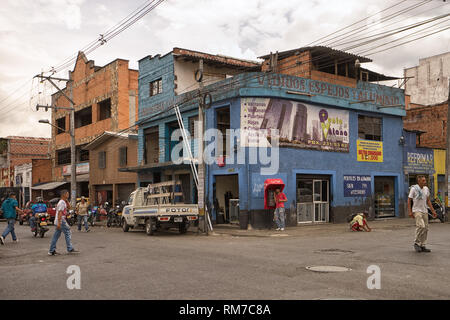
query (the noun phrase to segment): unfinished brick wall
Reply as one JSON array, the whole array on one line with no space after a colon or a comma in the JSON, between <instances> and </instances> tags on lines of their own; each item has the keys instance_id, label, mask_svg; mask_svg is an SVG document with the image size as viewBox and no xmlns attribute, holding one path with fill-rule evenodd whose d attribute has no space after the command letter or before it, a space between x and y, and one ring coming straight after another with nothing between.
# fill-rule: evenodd
<instances>
[{"instance_id":1,"label":"unfinished brick wall","mask_svg":"<svg viewBox=\"0 0 450 320\"><path fill-rule=\"evenodd\" d=\"M112 131L116 132L130 127L129 115L130 95L133 95L135 102L135 110L134 115L137 116L138 100L138 71L128 69L129 60L117 59L102 67L95 66L93 61L88 61L85 55L80 51L73 71L69 73L70 80L73 80L73 93L72 98L75 104L75 112L91 106L92 108L92 123L75 129L75 142L77 146L83 145L88 143L106 131ZM56 155L56 150L70 148L70 135L66 133L57 134L57 128L52 128L52 145L53 175L54 181L58 181L62 180L62 166L57 166ZM99 103L109 98L111 99L111 117L103 120L99 120ZM70 111L66 110L52 111L52 123L56 125L56 120L65 116L65 129L69 132L70 124ZM63 95L57 93L52 96L54 105L65 107L69 107L70 103ZM66 94L70 95L70 83L68 88L63 90Z\"/></svg>"},{"instance_id":2,"label":"unfinished brick wall","mask_svg":"<svg viewBox=\"0 0 450 320\"><path fill-rule=\"evenodd\" d=\"M40 184L42 183L51 182L52 180L52 163L51 159L32 159L32 185Z\"/></svg>"},{"instance_id":3,"label":"unfinished brick wall","mask_svg":"<svg viewBox=\"0 0 450 320\"><path fill-rule=\"evenodd\" d=\"M416 130L425 131L426 133L422 134L420 138L420 146L424 147L445 149L446 147L447 110L449 104L445 103L437 105L424 107L419 105L410 104L406 115L403 119L404 128L410 130Z\"/></svg>"}]
</instances>

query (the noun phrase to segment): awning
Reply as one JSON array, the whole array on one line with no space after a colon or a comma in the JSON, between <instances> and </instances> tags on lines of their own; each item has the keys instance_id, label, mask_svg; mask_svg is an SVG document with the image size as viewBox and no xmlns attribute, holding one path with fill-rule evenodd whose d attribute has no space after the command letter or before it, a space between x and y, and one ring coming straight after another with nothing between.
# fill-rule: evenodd
<instances>
[{"instance_id":1,"label":"awning","mask_svg":"<svg viewBox=\"0 0 450 320\"><path fill-rule=\"evenodd\" d=\"M52 190L69 182L49 182L51 183L47 183L32 187L33 190Z\"/></svg>"}]
</instances>

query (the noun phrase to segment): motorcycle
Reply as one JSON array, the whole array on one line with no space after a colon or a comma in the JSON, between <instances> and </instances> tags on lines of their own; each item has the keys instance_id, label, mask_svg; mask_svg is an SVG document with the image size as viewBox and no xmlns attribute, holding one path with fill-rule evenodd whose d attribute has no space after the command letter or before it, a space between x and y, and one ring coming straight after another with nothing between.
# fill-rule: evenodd
<instances>
[{"instance_id":1,"label":"motorcycle","mask_svg":"<svg viewBox=\"0 0 450 320\"><path fill-rule=\"evenodd\" d=\"M116 226L120 226L121 220L121 207L120 205L116 205L116 207L109 210L108 213L107 217L108 217L107 223L107 227Z\"/></svg>"},{"instance_id":2,"label":"motorcycle","mask_svg":"<svg viewBox=\"0 0 450 320\"><path fill-rule=\"evenodd\" d=\"M66 217L66 220L69 225L70 226L74 226L72 225L76 224L77 218L76 214L74 210L69 210L69 211Z\"/></svg>"},{"instance_id":3,"label":"motorcycle","mask_svg":"<svg viewBox=\"0 0 450 320\"><path fill-rule=\"evenodd\" d=\"M98 212L98 208L99 207L95 206L93 208L88 210L88 223L92 226L96 225L95 224L96 218Z\"/></svg>"},{"instance_id":4,"label":"motorcycle","mask_svg":"<svg viewBox=\"0 0 450 320\"><path fill-rule=\"evenodd\" d=\"M445 207L441 202L440 200L436 198L431 201L431 203L433 207L436 212L437 216L435 219L429 207L428 210L429 220L435 220L437 219L441 221L441 223L443 223L447 220L447 216Z\"/></svg>"},{"instance_id":5,"label":"motorcycle","mask_svg":"<svg viewBox=\"0 0 450 320\"><path fill-rule=\"evenodd\" d=\"M34 237L37 237L38 234L42 239L44 237L45 233L50 229L46 226L48 226L49 214L45 212L43 213L36 213L35 216L35 222L36 226L32 232Z\"/></svg>"}]
</instances>

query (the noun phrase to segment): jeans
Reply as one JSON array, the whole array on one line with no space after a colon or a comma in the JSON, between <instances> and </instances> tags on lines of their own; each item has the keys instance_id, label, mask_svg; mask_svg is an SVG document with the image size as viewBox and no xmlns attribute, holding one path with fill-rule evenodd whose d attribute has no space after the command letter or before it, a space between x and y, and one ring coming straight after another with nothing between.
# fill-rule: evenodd
<instances>
[{"instance_id":1,"label":"jeans","mask_svg":"<svg viewBox=\"0 0 450 320\"><path fill-rule=\"evenodd\" d=\"M285 208L276 208L274 214L274 218L278 228L283 229L285 228Z\"/></svg>"},{"instance_id":2,"label":"jeans","mask_svg":"<svg viewBox=\"0 0 450 320\"><path fill-rule=\"evenodd\" d=\"M71 241L71 232L70 227L64 218L61 222L61 228L59 231L56 227L53 237L51 241L50 250L50 252L54 252L56 249L56 244L62 232L64 233L66 243L67 247L67 251L72 251L73 247Z\"/></svg>"},{"instance_id":3,"label":"jeans","mask_svg":"<svg viewBox=\"0 0 450 320\"><path fill-rule=\"evenodd\" d=\"M90 229L89 228L88 221L88 216L86 215L82 216L78 215L78 230L81 231L82 220L84 221L84 225L86 230Z\"/></svg>"},{"instance_id":4,"label":"jeans","mask_svg":"<svg viewBox=\"0 0 450 320\"><path fill-rule=\"evenodd\" d=\"M16 233L15 235L14 227L16 219L15 218L13 219L7 219L7 224L8 224L4 231L2 235L3 238L7 238L6 237L10 232L12 237L12 238L14 241L17 240Z\"/></svg>"},{"instance_id":5,"label":"jeans","mask_svg":"<svg viewBox=\"0 0 450 320\"><path fill-rule=\"evenodd\" d=\"M36 219L35 216L31 216L33 217L30 217L29 221L30 225L30 228L33 229L36 227L36 222L35 224Z\"/></svg>"}]
</instances>

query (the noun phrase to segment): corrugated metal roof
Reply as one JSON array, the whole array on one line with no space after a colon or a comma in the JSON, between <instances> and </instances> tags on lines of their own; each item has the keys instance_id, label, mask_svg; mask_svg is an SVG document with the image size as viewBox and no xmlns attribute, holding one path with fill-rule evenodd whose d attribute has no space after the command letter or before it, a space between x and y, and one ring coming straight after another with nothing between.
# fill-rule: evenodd
<instances>
[{"instance_id":1,"label":"corrugated metal roof","mask_svg":"<svg viewBox=\"0 0 450 320\"><path fill-rule=\"evenodd\" d=\"M357 55L347 52L339 50L324 46L311 46L307 47L303 47L295 49L285 51L281 52L278 52L279 59L298 54L303 52L310 51L313 53L327 54L331 57L340 58L352 58L359 59L361 63L370 62L373 61L369 58ZM271 56L270 54L259 57L261 59L267 59Z\"/></svg>"}]
</instances>

